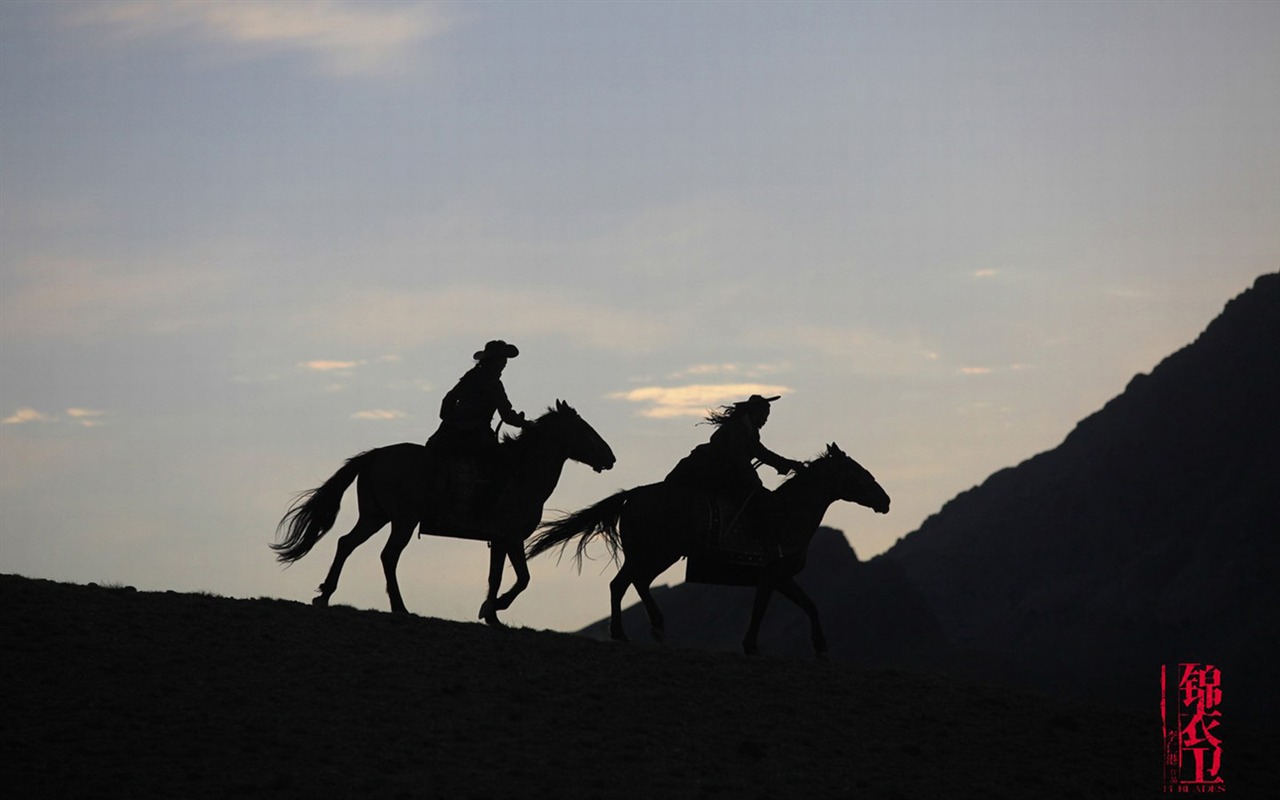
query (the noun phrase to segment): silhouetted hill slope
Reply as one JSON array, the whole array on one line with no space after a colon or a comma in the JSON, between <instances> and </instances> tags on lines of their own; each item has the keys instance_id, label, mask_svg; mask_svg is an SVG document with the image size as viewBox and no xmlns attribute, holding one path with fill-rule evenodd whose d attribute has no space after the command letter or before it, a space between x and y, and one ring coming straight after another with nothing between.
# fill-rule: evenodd
<instances>
[{"instance_id":1,"label":"silhouetted hill slope","mask_svg":"<svg viewBox=\"0 0 1280 800\"><path fill-rule=\"evenodd\" d=\"M0 787L10 797L355 798L430 797L820 797L913 798L1138 797L1156 794L1160 780L1155 715L1102 711L1093 706L896 671L601 642L567 634L513 630L344 608L317 609L298 603L69 585L0 575L0 637L5 649L0 694ZM1232 764L1260 763L1260 756L1238 746Z\"/></svg>"},{"instance_id":2,"label":"silhouetted hill slope","mask_svg":"<svg viewBox=\"0 0 1280 800\"><path fill-rule=\"evenodd\" d=\"M956 498L885 554L922 594L955 644L998 654L1011 670L1030 676L1034 685L1115 700L1131 698L1162 661L1203 660L1224 666L1240 706L1259 711L1277 706L1271 686L1280 634L1280 392L1280 274L1268 274L1231 302L1194 343L1165 359L1148 375L1136 376L1122 394L1079 424L1059 447L997 474Z\"/></svg>"}]
</instances>

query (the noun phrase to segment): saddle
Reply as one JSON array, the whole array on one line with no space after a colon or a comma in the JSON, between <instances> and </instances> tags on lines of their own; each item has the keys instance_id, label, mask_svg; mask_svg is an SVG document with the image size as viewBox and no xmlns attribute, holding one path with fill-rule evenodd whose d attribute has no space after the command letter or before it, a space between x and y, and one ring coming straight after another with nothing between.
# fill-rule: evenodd
<instances>
[{"instance_id":1,"label":"saddle","mask_svg":"<svg viewBox=\"0 0 1280 800\"><path fill-rule=\"evenodd\" d=\"M472 457L442 456L435 460L433 474L428 479L430 501L424 511L418 535L429 534L468 539L487 540L492 536L492 526L488 524L502 487L495 473L495 466Z\"/></svg>"},{"instance_id":2,"label":"saddle","mask_svg":"<svg viewBox=\"0 0 1280 800\"><path fill-rule=\"evenodd\" d=\"M755 493L744 504L736 503L722 496L705 496L707 507L707 521L686 559L686 582L725 585L756 586L766 561L762 536L761 507L768 496Z\"/></svg>"}]
</instances>

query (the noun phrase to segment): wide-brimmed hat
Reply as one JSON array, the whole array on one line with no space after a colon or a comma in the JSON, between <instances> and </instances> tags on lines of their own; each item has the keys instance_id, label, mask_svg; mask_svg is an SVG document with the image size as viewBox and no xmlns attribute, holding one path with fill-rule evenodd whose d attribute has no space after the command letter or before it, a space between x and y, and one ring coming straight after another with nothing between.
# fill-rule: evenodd
<instances>
[{"instance_id":1,"label":"wide-brimmed hat","mask_svg":"<svg viewBox=\"0 0 1280 800\"><path fill-rule=\"evenodd\" d=\"M737 407L757 407L762 406L767 408L769 404L776 400L780 399L781 395L771 397L767 397L757 394L753 394L747 400L733 404Z\"/></svg>"},{"instance_id":2,"label":"wide-brimmed hat","mask_svg":"<svg viewBox=\"0 0 1280 800\"><path fill-rule=\"evenodd\" d=\"M519 355L519 351L517 347L502 340L494 340L487 342L483 350L477 352L472 356L476 360L485 360L491 358L514 358Z\"/></svg>"}]
</instances>

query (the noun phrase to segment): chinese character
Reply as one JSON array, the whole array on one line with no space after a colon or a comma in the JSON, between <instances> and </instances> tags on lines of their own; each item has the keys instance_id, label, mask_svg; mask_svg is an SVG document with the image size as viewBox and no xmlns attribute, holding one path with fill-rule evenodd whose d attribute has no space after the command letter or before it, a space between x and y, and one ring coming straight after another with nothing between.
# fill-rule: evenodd
<instances>
[{"instance_id":1,"label":"chinese character","mask_svg":"<svg viewBox=\"0 0 1280 800\"><path fill-rule=\"evenodd\" d=\"M1162 719L1164 723L1166 750L1166 792L1173 787L1191 784L1215 785L1220 792L1223 781L1221 774L1222 739L1215 732L1221 724L1221 670L1211 664L1183 663L1179 672L1180 678L1176 691L1166 685L1164 668L1162 666ZM1174 706L1175 714L1168 714L1168 705Z\"/></svg>"}]
</instances>

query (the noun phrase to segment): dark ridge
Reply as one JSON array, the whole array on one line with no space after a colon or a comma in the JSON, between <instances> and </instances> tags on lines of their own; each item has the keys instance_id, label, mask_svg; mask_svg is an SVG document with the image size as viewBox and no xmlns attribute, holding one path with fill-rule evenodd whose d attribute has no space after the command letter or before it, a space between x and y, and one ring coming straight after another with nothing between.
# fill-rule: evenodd
<instances>
[{"instance_id":1,"label":"dark ridge","mask_svg":"<svg viewBox=\"0 0 1280 800\"><path fill-rule=\"evenodd\" d=\"M5 647L0 734L5 794L20 797L344 798L437 797L835 797L1130 798L1154 793L1160 776L1155 722L1146 716L914 672L598 642L581 636L485 626L265 599L239 600L199 594L155 593L0 576L0 631Z\"/></svg>"}]
</instances>

